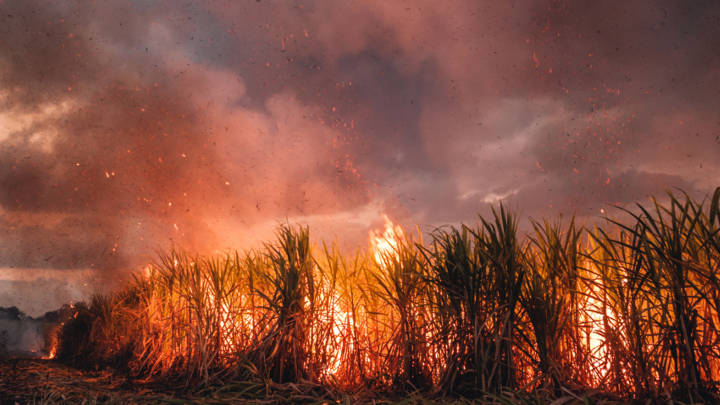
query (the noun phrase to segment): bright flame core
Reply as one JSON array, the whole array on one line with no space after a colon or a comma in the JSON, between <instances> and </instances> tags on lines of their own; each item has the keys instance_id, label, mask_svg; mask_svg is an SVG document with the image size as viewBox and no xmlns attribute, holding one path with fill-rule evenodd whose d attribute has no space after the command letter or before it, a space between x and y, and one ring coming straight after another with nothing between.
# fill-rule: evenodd
<instances>
[{"instance_id":1,"label":"bright flame core","mask_svg":"<svg viewBox=\"0 0 720 405\"><path fill-rule=\"evenodd\" d=\"M374 230L370 232L370 241L373 254L376 263L382 267L387 267L393 257L397 257L398 251L399 240L404 237L404 233L402 229L399 225L396 225L384 214L385 228L382 233Z\"/></svg>"},{"instance_id":2,"label":"bright flame core","mask_svg":"<svg viewBox=\"0 0 720 405\"><path fill-rule=\"evenodd\" d=\"M606 327L608 327L608 322L614 322L616 319L616 314L610 308L603 304L603 300L596 298L602 294L605 288L603 281L596 277L591 286L581 314L582 321L588 326L583 333L589 353L589 359L591 367L594 371L591 377L595 383L600 382L610 370L610 365L608 361L608 349L606 346Z\"/></svg>"},{"instance_id":3,"label":"bright flame core","mask_svg":"<svg viewBox=\"0 0 720 405\"><path fill-rule=\"evenodd\" d=\"M51 360L55 358L57 350L57 341L53 341L50 347L49 351L47 355L42 357L42 359L49 360Z\"/></svg>"}]
</instances>

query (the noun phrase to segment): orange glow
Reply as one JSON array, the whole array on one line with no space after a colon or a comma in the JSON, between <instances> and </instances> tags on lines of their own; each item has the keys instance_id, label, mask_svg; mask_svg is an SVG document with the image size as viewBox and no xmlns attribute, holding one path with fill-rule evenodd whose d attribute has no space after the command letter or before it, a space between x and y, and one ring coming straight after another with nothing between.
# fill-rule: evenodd
<instances>
[{"instance_id":1,"label":"orange glow","mask_svg":"<svg viewBox=\"0 0 720 405\"><path fill-rule=\"evenodd\" d=\"M604 286L601 280L595 279L590 289L581 315L585 324L588 325L584 332L586 344L587 344L590 357L590 364L592 368L592 377L597 383L610 369L610 365L608 362L608 350L605 344L604 330L608 320L615 320L614 312L608 307L603 305L602 301L597 299L597 295L602 293Z\"/></svg>"},{"instance_id":2,"label":"orange glow","mask_svg":"<svg viewBox=\"0 0 720 405\"><path fill-rule=\"evenodd\" d=\"M49 360L54 359L56 355L57 349L57 341L54 341L51 345L49 352L46 356L43 356L42 359Z\"/></svg>"},{"instance_id":3,"label":"orange glow","mask_svg":"<svg viewBox=\"0 0 720 405\"><path fill-rule=\"evenodd\" d=\"M352 314L342 309L339 295L334 292L328 293L321 291L319 297L321 302L328 300L327 305L329 312L319 316L320 328L329 326L329 338L324 349L328 356L327 366L323 372L324 376L336 375L340 371L344 353L348 353L352 351L354 347L352 339L349 338L355 325L353 319Z\"/></svg>"},{"instance_id":4,"label":"orange glow","mask_svg":"<svg viewBox=\"0 0 720 405\"><path fill-rule=\"evenodd\" d=\"M388 217L388 216L384 214L385 226L384 232L381 233L374 230L370 232L370 241L373 254L376 263L382 267L387 267L391 258L396 257L399 243L399 239L404 237L404 233L402 229L399 225L395 225Z\"/></svg>"},{"instance_id":5,"label":"orange glow","mask_svg":"<svg viewBox=\"0 0 720 405\"><path fill-rule=\"evenodd\" d=\"M49 335L49 340L50 338L49 345L48 354L41 357L41 359L50 360L54 359L56 357L59 341L59 333L62 329L66 322L61 322ZM75 307L71 304L71 308ZM78 314L76 312L75 316Z\"/></svg>"}]
</instances>

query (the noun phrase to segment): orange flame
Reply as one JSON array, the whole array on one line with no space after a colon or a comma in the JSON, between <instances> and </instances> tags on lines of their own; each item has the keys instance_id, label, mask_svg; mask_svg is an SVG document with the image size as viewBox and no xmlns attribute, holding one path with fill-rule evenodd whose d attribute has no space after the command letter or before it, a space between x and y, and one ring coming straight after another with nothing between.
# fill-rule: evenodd
<instances>
[{"instance_id":1,"label":"orange flame","mask_svg":"<svg viewBox=\"0 0 720 405\"><path fill-rule=\"evenodd\" d=\"M45 356L42 357L42 359L49 360L51 360L55 358L57 350L57 342L53 342L53 343L50 348L49 353Z\"/></svg>"},{"instance_id":2,"label":"orange flame","mask_svg":"<svg viewBox=\"0 0 720 405\"><path fill-rule=\"evenodd\" d=\"M608 320L612 320L616 319L614 311L603 305L602 301L597 299L597 294L602 294L604 287L602 280L596 279L591 287L586 301L584 305L583 317L585 323L589 326L584 333L590 356L590 364L595 371L595 375L592 378L598 383L610 370L610 365L608 361L608 349L605 344L605 328Z\"/></svg>"},{"instance_id":3,"label":"orange flame","mask_svg":"<svg viewBox=\"0 0 720 405\"><path fill-rule=\"evenodd\" d=\"M55 358L57 353L57 350L59 342L59 334L66 322L61 322L55 329L50 332L49 339L49 345L48 354L40 358L46 360L51 360ZM71 303L71 309L73 306Z\"/></svg>"},{"instance_id":4,"label":"orange flame","mask_svg":"<svg viewBox=\"0 0 720 405\"><path fill-rule=\"evenodd\" d=\"M397 252L400 239L404 237L404 233L402 229L399 225L395 225L388 217L387 215L383 215L385 222L385 227L384 232L380 233L379 231L370 231L370 240L371 246L376 263L382 267L387 267L391 259L392 258L397 256L398 252Z\"/></svg>"},{"instance_id":5,"label":"orange flame","mask_svg":"<svg viewBox=\"0 0 720 405\"><path fill-rule=\"evenodd\" d=\"M329 356L328 363L323 373L326 376L336 375L340 370L342 363L342 355L353 350L353 340L348 338L355 325L353 319L352 314L342 309L339 294L331 292L327 296L321 290L319 297L321 301L328 299L329 303L330 312L320 316L320 322L331 325L329 338L325 348L326 352Z\"/></svg>"}]
</instances>

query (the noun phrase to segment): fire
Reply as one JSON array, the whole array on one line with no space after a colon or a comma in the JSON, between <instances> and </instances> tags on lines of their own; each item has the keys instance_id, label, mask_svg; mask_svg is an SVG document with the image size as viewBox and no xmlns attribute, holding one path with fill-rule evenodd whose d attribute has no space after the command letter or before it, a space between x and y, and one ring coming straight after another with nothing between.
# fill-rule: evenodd
<instances>
[{"instance_id":1,"label":"fire","mask_svg":"<svg viewBox=\"0 0 720 405\"><path fill-rule=\"evenodd\" d=\"M319 320L326 325L330 327L330 335L326 345L325 350L329 356L328 363L323 373L326 376L332 376L337 374L340 370L342 363L342 355L353 350L353 341L349 337L355 325L353 319L352 314L342 309L340 296L334 292L325 293L321 291L319 297L321 301L328 300L329 313L324 314L319 316Z\"/></svg>"},{"instance_id":2,"label":"fire","mask_svg":"<svg viewBox=\"0 0 720 405\"><path fill-rule=\"evenodd\" d=\"M49 360L51 360L55 358L57 350L57 341L53 341L47 355L42 357L42 359Z\"/></svg>"},{"instance_id":3,"label":"fire","mask_svg":"<svg viewBox=\"0 0 720 405\"><path fill-rule=\"evenodd\" d=\"M584 334L590 355L590 363L592 367L596 372L594 379L598 381L610 370L610 365L608 361L608 349L605 344L604 330L608 320L615 320L615 313L601 302L597 297L605 288L601 280L596 279L590 289L585 305L583 313L584 322L589 326L587 330Z\"/></svg>"},{"instance_id":4,"label":"fire","mask_svg":"<svg viewBox=\"0 0 720 405\"><path fill-rule=\"evenodd\" d=\"M56 359L57 352L59 344L60 336L62 330L66 323L66 320L64 320L51 329L48 334L46 343L48 348L46 355L41 357L41 359L48 360ZM78 313L75 309L75 304L71 301L69 304L69 309L73 311L72 315L72 319L77 319Z\"/></svg>"},{"instance_id":5,"label":"fire","mask_svg":"<svg viewBox=\"0 0 720 405\"><path fill-rule=\"evenodd\" d=\"M315 249L306 227L282 227L277 242L261 250L205 258L174 253L143 269L146 278L136 277L124 292L94 301L107 317L94 317L91 330L108 331L92 337L95 356L126 354L118 349L142 342L129 366L148 376L207 376L215 372L233 374L238 363L247 361L248 371L267 381L292 382L305 380L341 389L419 387L452 393L455 388L501 389L509 384L548 391L566 387L641 396L648 392L658 398L686 381L687 360L678 357L677 309L663 306L683 304L697 326L683 323L697 333L697 346L686 347L708 360L698 367L700 377L717 382L718 361L713 350L719 332L712 322L717 313L716 283L702 285L710 273L699 269L697 286L692 278L675 287L662 266L643 269L658 253L645 257L645 246L631 247L624 236L584 244L575 227L537 229L540 241L507 240L512 246L500 245L492 238L515 237L484 221L478 231L462 229L438 230L430 245L423 245L421 230L417 230L417 241L384 215L384 223L368 233L368 247L347 262L338 247ZM509 274L498 274L506 279L495 282L493 271L506 271L496 263L512 258L533 277L513 279L509 287L521 293L511 309L504 291ZM674 288L692 288L692 304L677 303ZM57 349L60 359L83 354L70 342ZM496 219L500 225L513 222L502 210ZM56 344L48 344L48 360L56 356ZM690 257L687 271L699 265Z\"/></svg>"},{"instance_id":6,"label":"fire","mask_svg":"<svg viewBox=\"0 0 720 405\"><path fill-rule=\"evenodd\" d=\"M385 226L384 232L381 233L374 230L370 232L370 240L371 246L376 263L384 267L386 267L391 258L397 256L397 252L400 239L404 237L404 233L402 229L399 225L395 225L388 217L388 216L384 214Z\"/></svg>"},{"instance_id":7,"label":"fire","mask_svg":"<svg viewBox=\"0 0 720 405\"><path fill-rule=\"evenodd\" d=\"M604 370L607 366L604 361L606 349L603 344L603 338L601 330L601 326L603 323L603 318L602 307L598 300L591 296L588 299L586 303L586 320L590 326L586 336L590 352L593 359L592 363L596 370Z\"/></svg>"},{"instance_id":8,"label":"fire","mask_svg":"<svg viewBox=\"0 0 720 405\"><path fill-rule=\"evenodd\" d=\"M48 346L49 346L47 355L41 357L41 359L50 360L54 359L56 356L59 343L59 334L65 324L65 321L63 321L49 333L49 339ZM72 310L75 306L71 303L70 307ZM73 318L77 317L77 313L76 311Z\"/></svg>"}]
</instances>

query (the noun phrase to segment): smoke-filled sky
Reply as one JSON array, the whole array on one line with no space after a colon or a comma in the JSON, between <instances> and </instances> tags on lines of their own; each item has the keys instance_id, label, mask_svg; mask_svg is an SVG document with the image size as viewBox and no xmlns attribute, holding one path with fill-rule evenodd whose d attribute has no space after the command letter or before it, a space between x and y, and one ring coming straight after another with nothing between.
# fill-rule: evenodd
<instances>
[{"instance_id":1,"label":"smoke-filled sky","mask_svg":"<svg viewBox=\"0 0 720 405\"><path fill-rule=\"evenodd\" d=\"M281 221L308 223L317 238L336 239L344 246L365 245L369 230L381 226L383 213L400 224L432 226L474 220L492 204L504 199L525 218L576 214L589 222L613 205L626 206L676 186L700 198L720 183L720 4L716 1L382 1L54 1L0 0L0 270L0 305L18 304L36 312L115 280L107 275L138 267L171 245L202 252L257 246ZM19 301L38 289L49 297L47 306Z\"/></svg>"}]
</instances>

